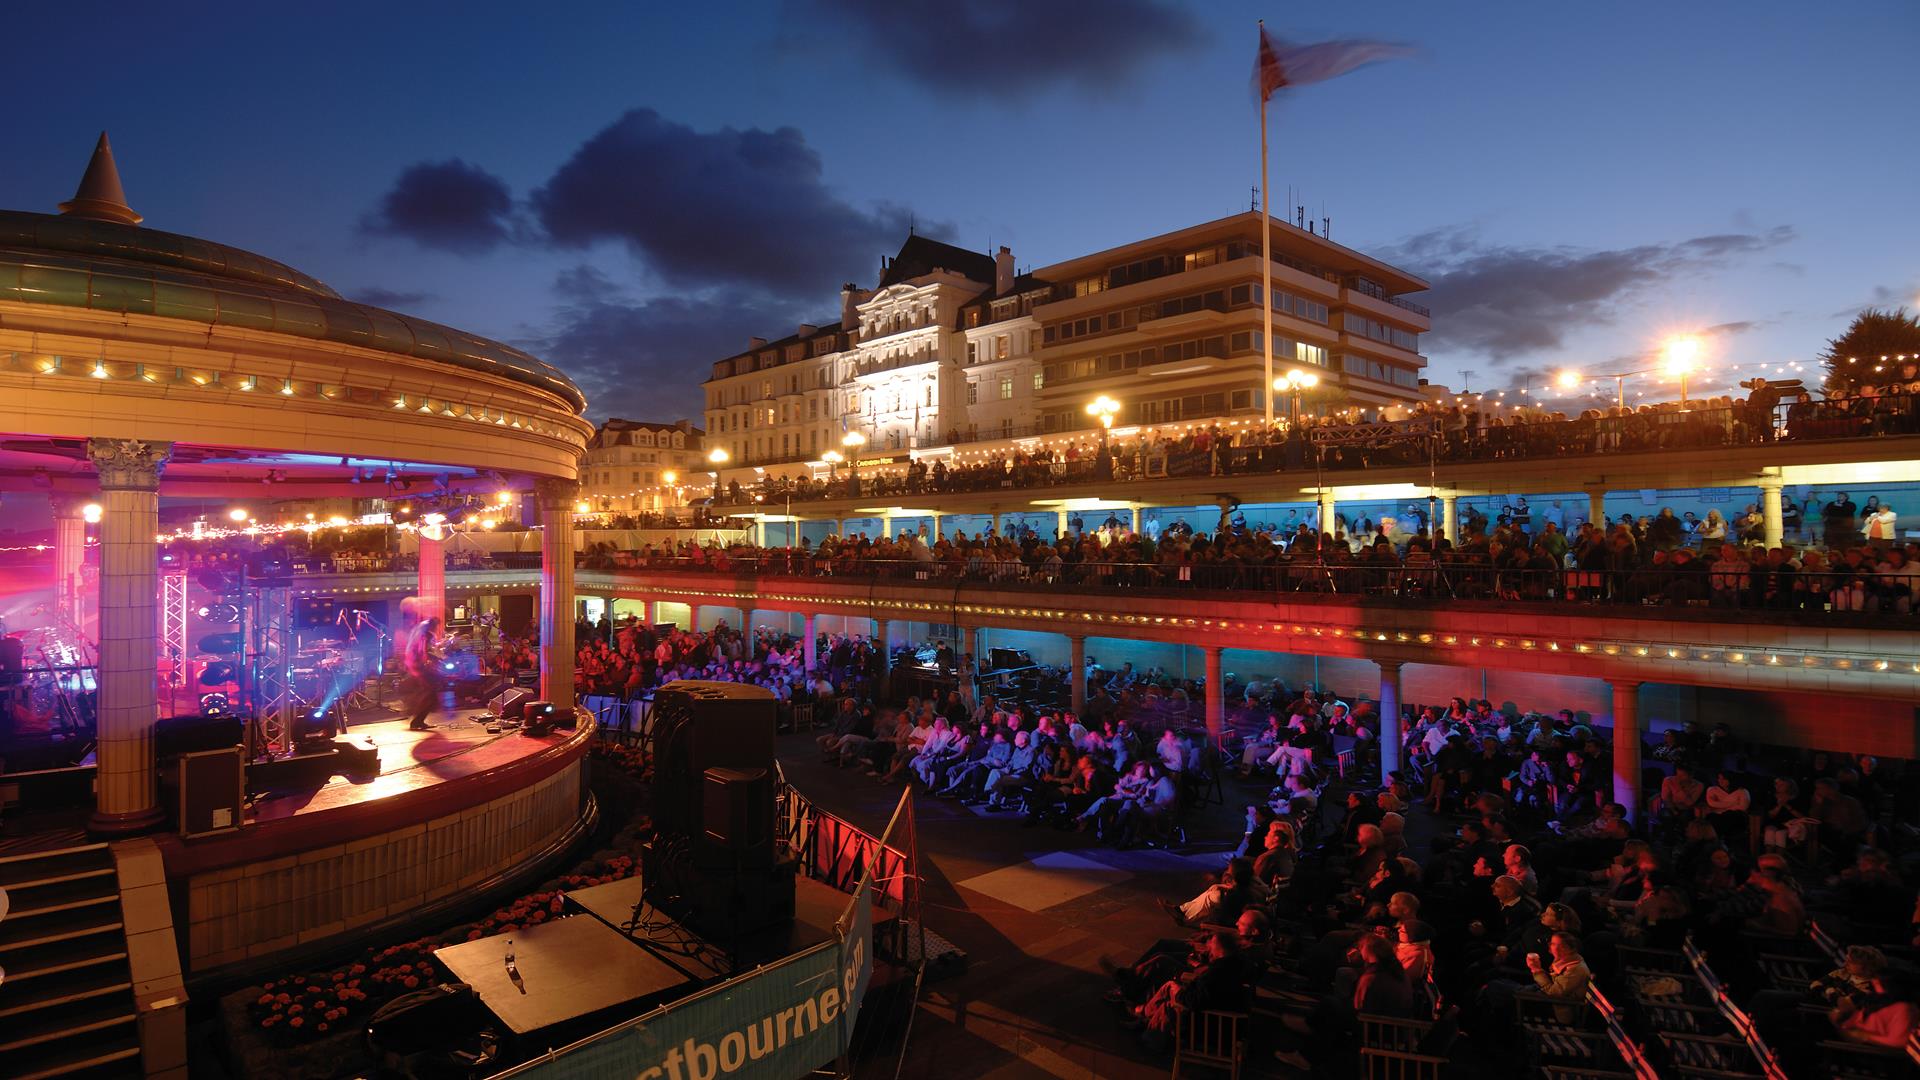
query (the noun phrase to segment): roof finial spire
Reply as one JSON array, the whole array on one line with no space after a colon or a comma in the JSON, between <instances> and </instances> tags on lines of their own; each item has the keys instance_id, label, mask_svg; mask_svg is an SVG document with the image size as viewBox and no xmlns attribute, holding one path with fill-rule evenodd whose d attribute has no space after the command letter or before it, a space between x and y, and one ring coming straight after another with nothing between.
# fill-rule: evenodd
<instances>
[{"instance_id":1,"label":"roof finial spire","mask_svg":"<svg viewBox=\"0 0 1920 1080\"><path fill-rule=\"evenodd\" d=\"M128 206L106 131L102 131L86 170L73 198L58 205L62 214L85 219L132 225L139 225L144 218Z\"/></svg>"}]
</instances>

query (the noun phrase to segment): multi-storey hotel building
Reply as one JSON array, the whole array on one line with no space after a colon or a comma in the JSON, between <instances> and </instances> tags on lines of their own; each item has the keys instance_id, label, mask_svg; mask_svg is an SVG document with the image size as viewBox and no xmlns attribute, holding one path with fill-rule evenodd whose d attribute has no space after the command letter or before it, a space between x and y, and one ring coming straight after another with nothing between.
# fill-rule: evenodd
<instances>
[{"instance_id":1,"label":"multi-storey hotel building","mask_svg":"<svg viewBox=\"0 0 1920 1080\"><path fill-rule=\"evenodd\" d=\"M1119 400L1121 426L1264 416L1266 408L1263 302L1272 304L1275 368L1310 367L1320 374L1323 404L1379 405L1421 398L1419 336L1431 327L1427 310L1404 297L1427 288L1423 279L1284 222L1272 223L1272 296L1263 287L1259 215L1245 213L1020 273L1005 246L991 256L912 235L893 259L884 259L875 289L843 288L840 319L833 325L805 325L779 340L752 339L746 351L716 363L707 387L707 424L714 445L727 449L731 475L825 473L851 431L863 440L859 455L891 461L921 452L1087 427L1085 403L1100 393Z\"/></svg>"}]
</instances>

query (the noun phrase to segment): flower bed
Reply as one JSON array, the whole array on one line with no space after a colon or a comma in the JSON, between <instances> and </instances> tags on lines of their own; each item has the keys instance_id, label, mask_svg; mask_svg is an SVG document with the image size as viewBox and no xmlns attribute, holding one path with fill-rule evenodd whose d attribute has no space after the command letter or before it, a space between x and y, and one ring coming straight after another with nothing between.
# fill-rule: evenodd
<instances>
[{"instance_id":1,"label":"flower bed","mask_svg":"<svg viewBox=\"0 0 1920 1080\"><path fill-rule=\"evenodd\" d=\"M367 952L331 970L284 976L234 996L244 1001L244 1018L231 1014L229 1022L244 1039L250 1036L278 1048L305 1046L344 1032L360 1030L379 1007L399 995L449 979L449 975L431 956L437 948L539 925L561 914L566 892L624 879L638 872L637 850L652 834L651 820L643 814L635 814L613 839L611 846L481 919L410 941ZM643 784L651 775L651 756L639 748L595 740L590 755L614 765L629 784ZM236 1053L244 1057L244 1047L235 1046Z\"/></svg>"}]
</instances>

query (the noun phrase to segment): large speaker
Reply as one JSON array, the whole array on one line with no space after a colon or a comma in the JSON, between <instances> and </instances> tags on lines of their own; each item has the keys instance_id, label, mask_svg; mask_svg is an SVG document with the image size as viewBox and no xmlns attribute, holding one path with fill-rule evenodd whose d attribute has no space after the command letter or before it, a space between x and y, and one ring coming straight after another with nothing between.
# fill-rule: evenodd
<instances>
[{"instance_id":1,"label":"large speaker","mask_svg":"<svg viewBox=\"0 0 1920 1080\"><path fill-rule=\"evenodd\" d=\"M770 863L772 859L773 795L770 773L763 769L713 768L703 773L703 832L709 844L755 863Z\"/></svg>"},{"instance_id":2,"label":"large speaker","mask_svg":"<svg viewBox=\"0 0 1920 1080\"><path fill-rule=\"evenodd\" d=\"M488 704L489 711L504 719L521 719L526 703L533 698L533 692L518 688L510 688L502 691L491 699Z\"/></svg>"},{"instance_id":3,"label":"large speaker","mask_svg":"<svg viewBox=\"0 0 1920 1080\"><path fill-rule=\"evenodd\" d=\"M703 836L701 787L706 770L720 768L773 770L777 704L772 692L756 685L683 679L661 687L654 693L652 747L655 764L654 807L656 831L696 841Z\"/></svg>"},{"instance_id":4,"label":"large speaker","mask_svg":"<svg viewBox=\"0 0 1920 1080\"><path fill-rule=\"evenodd\" d=\"M208 717L192 715L160 719L156 724L154 737L156 757L162 759L189 753L224 749L237 746L241 743L244 733L244 721L237 717Z\"/></svg>"},{"instance_id":5,"label":"large speaker","mask_svg":"<svg viewBox=\"0 0 1920 1080\"><path fill-rule=\"evenodd\" d=\"M299 597L295 601L295 621L297 626L304 628L328 627L335 624L337 617L337 600L330 596Z\"/></svg>"}]
</instances>

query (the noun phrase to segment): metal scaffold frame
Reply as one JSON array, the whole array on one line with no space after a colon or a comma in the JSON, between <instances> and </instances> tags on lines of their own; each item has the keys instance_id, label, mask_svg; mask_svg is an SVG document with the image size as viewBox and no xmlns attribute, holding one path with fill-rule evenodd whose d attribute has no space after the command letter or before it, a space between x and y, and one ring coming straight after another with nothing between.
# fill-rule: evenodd
<instances>
[{"instance_id":1,"label":"metal scaffold frame","mask_svg":"<svg viewBox=\"0 0 1920 1080\"><path fill-rule=\"evenodd\" d=\"M301 703L293 687L291 671L295 644L293 598L290 584L282 579L247 581L251 602L245 697L253 716L254 744L250 751L255 758L291 751L294 715Z\"/></svg>"},{"instance_id":2,"label":"metal scaffold frame","mask_svg":"<svg viewBox=\"0 0 1920 1080\"><path fill-rule=\"evenodd\" d=\"M162 574L160 645L161 656L166 666L166 684L160 688L171 712L177 714L180 710L177 698L182 689L186 689L190 698L196 698L187 648L188 578L184 570Z\"/></svg>"}]
</instances>

